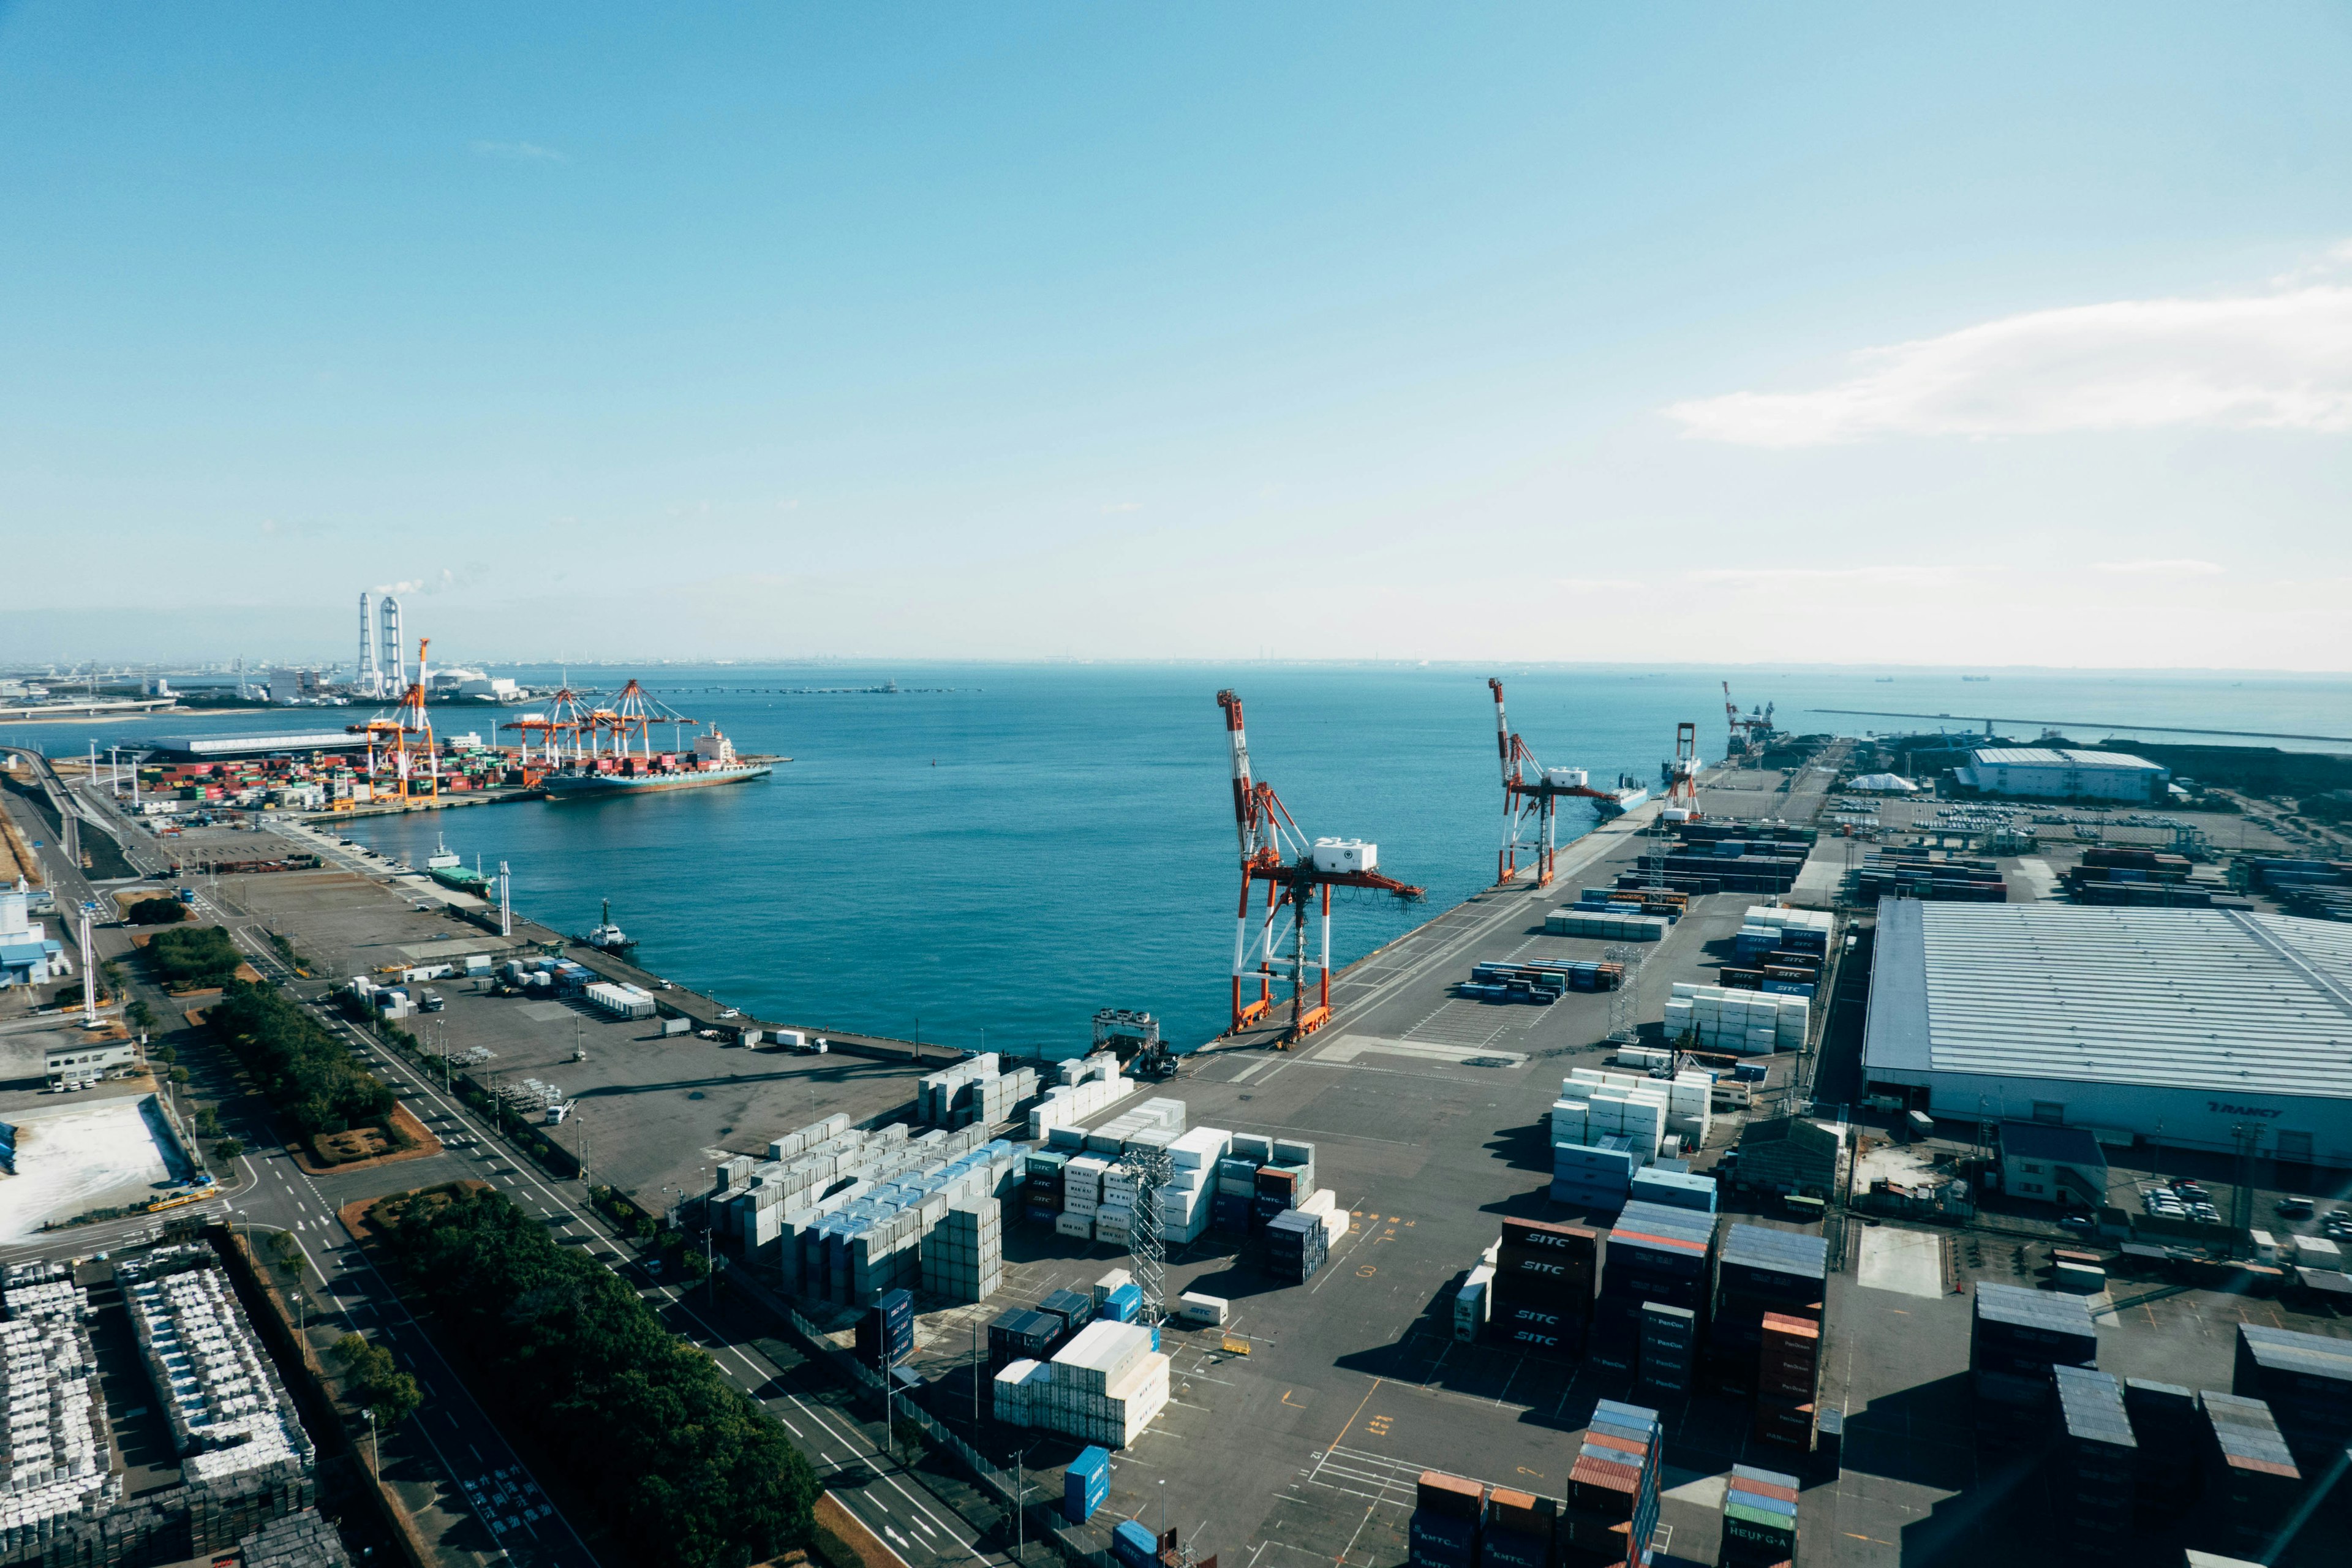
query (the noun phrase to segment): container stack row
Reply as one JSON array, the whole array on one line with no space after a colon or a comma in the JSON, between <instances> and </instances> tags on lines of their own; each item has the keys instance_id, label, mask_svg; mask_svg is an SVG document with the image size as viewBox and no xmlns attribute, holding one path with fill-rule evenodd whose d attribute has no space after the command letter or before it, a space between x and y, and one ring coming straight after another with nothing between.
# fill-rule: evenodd
<instances>
[{"instance_id":1,"label":"container stack row","mask_svg":"<svg viewBox=\"0 0 2352 1568\"><path fill-rule=\"evenodd\" d=\"M1890 897L1940 901L2006 902L2006 886L1996 865L1991 860L1934 857L1926 851L1872 851L1854 872L1855 898L1868 903Z\"/></svg>"},{"instance_id":2,"label":"container stack row","mask_svg":"<svg viewBox=\"0 0 2352 1568\"><path fill-rule=\"evenodd\" d=\"M2202 1421L2194 1392L2187 1387L2138 1379L2126 1379L2124 1387L2125 1408L2138 1445L2134 1488L2134 1520L2143 1533L2166 1531L2190 1510L2200 1487L2200 1441Z\"/></svg>"},{"instance_id":3,"label":"container stack row","mask_svg":"<svg viewBox=\"0 0 2352 1568\"><path fill-rule=\"evenodd\" d=\"M917 1119L926 1125L955 1129L975 1124L992 1128L1011 1121L1038 1093L1037 1069L1034 1066L1004 1070L997 1053L988 1052L922 1079L917 1092Z\"/></svg>"},{"instance_id":4,"label":"container stack row","mask_svg":"<svg viewBox=\"0 0 2352 1568\"><path fill-rule=\"evenodd\" d=\"M1303 1284L1318 1272L1328 1258L1328 1237L1321 1215L1293 1208L1276 1214L1265 1228L1269 1270L1284 1283Z\"/></svg>"},{"instance_id":5,"label":"container stack row","mask_svg":"<svg viewBox=\"0 0 2352 1568\"><path fill-rule=\"evenodd\" d=\"M1568 1545L1591 1561L1634 1565L1648 1564L1659 1511L1662 1430L1655 1410L1604 1400L1599 1402L1570 1474L1569 1495L1561 1523Z\"/></svg>"},{"instance_id":6,"label":"container stack row","mask_svg":"<svg viewBox=\"0 0 2352 1568\"><path fill-rule=\"evenodd\" d=\"M1121 1074L1116 1055L1098 1053L1090 1057L1059 1062L1052 1070L1053 1082L1043 1084L1040 1098L1027 1110L1026 1130L1031 1142L1045 1142L1055 1129L1080 1126L1134 1092L1138 1086Z\"/></svg>"},{"instance_id":7,"label":"container stack row","mask_svg":"<svg viewBox=\"0 0 2352 1568\"><path fill-rule=\"evenodd\" d=\"M859 1317L855 1333L855 1349L861 1364L877 1371L898 1364L915 1349L915 1317L911 1295L902 1289L885 1293L877 1303Z\"/></svg>"},{"instance_id":8,"label":"container stack row","mask_svg":"<svg viewBox=\"0 0 2352 1568\"><path fill-rule=\"evenodd\" d=\"M2129 1546L2135 1522L2139 1445L2131 1425L2122 1385L2111 1373L2070 1365L2053 1366L2061 1430L2050 1456L2052 1512L2063 1543L2078 1555L2106 1560L2121 1556Z\"/></svg>"},{"instance_id":9,"label":"container stack row","mask_svg":"<svg viewBox=\"0 0 2352 1568\"><path fill-rule=\"evenodd\" d=\"M965 1199L950 1204L947 1213L921 1237L920 1247L922 1288L928 1292L969 1304L982 1300L1001 1288L1003 1277L1003 1204L995 1199Z\"/></svg>"},{"instance_id":10,"label":"container stack row","mask_svg":"<svg viewBox=\"0 0 2352 1568\"><path fill-rule=\"evenodd\" d=\"M1072 1523L1087 1523L1107 1499L1110 1468L1108 1450L1097 1446L1089 1446L1065 1468L1064 1514Z\"/></svg>"},{"instance_id":11,"label":"container stack row","mask_svg":"<svg viewBox=\"0 0 2352 1568\"><path fill-rule=\"evenodd\" d=\"M1802 1453L1811 1453L1815 1447L1822 1364L1822 1325L1817 1320L1769 1312L1762 1315L1752 1432L1756 1439Z\"/></svg>"},{"instance_id":12,"label":"container stack row","mask_svg":"<svg viewBox=\"0 0 2352 1568\"><path fill-rule=\"evenodd\" d=\"M1709 1385L1724 1392L1746 1394L1760 1392L1759 1371L1765 1351L1765 1318L1802 1321L1823 1321L1828 1268L1827 1244L1820 1236L1736 1223L1726 1227L1718 1255L1706 1368Z\"/></svg>"},{"instance_id":13,"label":"container stack row","mask_svg":"<svg viewBox=\"0 0 2352 1568\"><path fill-rule=\"evenodd\" d=\"M2208 1390L2198 1394L2203 1420L2206 1520L2201 1534L2211 1548L2249 1559L2263 1559L2294 1511L2303 1489L2302 1473L2269 1407L2262 1401Z\"/></svg>"},{"instance_id":14,"label":"container stack row","mask_svg":"<svg viewBox=\"0 0 2352 1568\"><path fill-rule=\"evenodd\" d=\"M1162 1232L1171 1247L1196 1240L1209 1226L1216 1165L1230 1153L1232 1133L1221 1129L1202 1127L1188 1131L1169 1145L1171 1171L1170 1184L1160 1192L1156 1200Z\"/></svg>"},{"instance_id":15,"label":"container stack row","mask_svg":"<svg viewBox=\"0 0 2352 1568\"><path fill-rule=\"evenodd\" d=\"M1697 1313L1691 1309L1655 1302L1643 1302L1639 1320L1640 1335L1637 1357L1637 1381L1643 1392L1670 1398L1690 1393L1695 1370L1698 1325Z\"/></svg>"},{"instance_id":16,"label":"container stack row","mask_svg":"<svg viewBox=\"0 0 2352 1568\"><path fill-rule=\"evenodd\" d=\"M980 1141L985 1130L973 1124L953 1133L936 1129L909 1139L903 1122L858 1137L854 1146L802 1158L819 1166L820 1173L795 1173L808 1184L777 1201L766 1199L767 1185L751 1188L747 1200L758 1205L748 1217L747 1250L775 1238L785 1289L849 1305L872 1305L885 1291L924 1284L925 1238L960 1205L992 1206L998 1209L996 1271L1001 1274L1002 1206L1019 1198L1023 1155L1009 1142ZM991 1273L984 1234L970 1221L961 1221L970 1265L948 1270L981 1285ZM809 1195L845 1181L849 1184L812 1202Z\"/></svg>"},{"instance_id":17,"label":"container stack row","mask_svg":"<svg viewBox=\"0 0 2352 1568\"><path fill-rule=\"evenodd\" d=\"M1979 1401L2026 1414L2045 1410L2053 1395L2053 1366L2095 1367L2096 1327L2084 1298L1983 1282L1975 1289L1970 1343L1971 1378Z\"/></svg>"},{"instance_id":18,"label":"container stack row","mask_svg":"<svg viewBox=\"0 0 2352 1568\"><path fill-rule=\"evenodd\" d=\"M1713 1278L1716 1218L1713 1215L1636 1201L1628 1203L1609 1232L1590 1352L1591 1358L1613 1369L1632 1371L1637 1361L1641 1312L1647 1302L1686 1308L1696 1317L1707 1310Z\"/></svg>"},{"instance_id":19,"label":"container stack row","mask_svg":"<svg viewBox=\"0 0 2352 1568\"><path fill-rule=\"evenodd\" d=\"M1693 1041L1698 1049L1734 1055L1762 1055L1802 1049L1811 1024L1811 1003L1803 995L1782 995L1757 990L1676 982L1664 1006L1664 1034L1670 1041Z\"/></svg>"},{"instance_id":20,"label":"container stack row","mask_svg":"<svg viewBox=\"0 0 2352 1568\"><path fill-rule=\"evenodd\" d=\"M2240 1324L2231 1391L2243 1397L2262 1399L2270 1409L2301 1467L2317 1472L2328 1467L2352 1445L2352 1342L2249 1323Z\"/></svg>"},{"instance_id":21,"label":"container stack row","mask_svg":"<svg viewBox=\"0 0 2352 1568\"><path fill-rule=\"evenodd\" d=\"M1686 841L1663 856L1645 854L1637 858L1632 877L1662 868L1668 888L1693 894L1731 892L1778 896L1790 891L1810 851L1807 846L1759 839L1723 839L1702 843ZM1621 877L1620 887L1627 886L1627 877Z\"/></svg>"},{"instance_id":22,"label":"container stack row","mask_svg":"<svg viewBox=\"0 0 2352 1568\"><path fill-rule=\"evenodd\" d=\"M1563 1358L1580 1356L1587 1344L1602 1265L1601 1233L1582 1226L1505 1218L1484 1288L1483 1310L1487 1338L1518 1350Z\"/></svg>"},{"instance_id":23,"label":"container stack row","mask_svg":"<svg viewBox=\"0 0 2352 1568\"><path fill-rule=\"evenodd\" d=\"M1736 1464L1729 1474L1721 1512L1722 1542L1717 1568L1782 1568L1795 1561L1798 1539L1799 1479L1793 1476Z\"/></svg>"},{"instance_id":24,"label":"container stack row","mask_svg":"<svg viewBox=\"0 0 2352 1568\"><path fill-rule=\"evenodd\" d=\"M1170 1393L1169 1357L1158 1350L1157 1330L1099 1317L1076 1331L1048 1361L1027 1355L1009 1362L994 1377L996 1418L1009 1424L1056 1432L1107 1448L1129 1447L1165 1406ZM998 1342L992 1327L992 1346Z\"/></svg>"},{"instance_id":25,"label":"container stack row","mask_svg":"<svg viewBox=\"0 0 2352 1568\"><path fill-rule=\"evenodd\" d=\"M1551 910L1545 919L1546 934L1625 942L1663 942L1674 921L1664 916L1625 912L1614 907L1603 910L1568 906Z\"/></svg>"},{"instance_id":26,"label":"container stack row","mask_svg":"<svg viewBox=\"0 0 2352 1568\"><path fill-rule=\"evenodd\" d=\"M1412 1568L1479 1568L1479 1547L1486 1504L1486 1489L1481 1483L1435 1471L1424 1471L1419 1478L1416 1489L1416 1505L1409 1524L1409 1563Z\"/></svg>"}]
</instances>

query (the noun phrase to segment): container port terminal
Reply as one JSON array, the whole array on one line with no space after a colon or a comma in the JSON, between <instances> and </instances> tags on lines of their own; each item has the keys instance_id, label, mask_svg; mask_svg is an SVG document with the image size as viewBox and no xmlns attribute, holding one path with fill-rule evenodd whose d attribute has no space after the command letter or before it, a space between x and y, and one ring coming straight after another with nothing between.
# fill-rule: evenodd
<instances>
[{"instance_id":1,"label":"container port terminal","mask_svg":"<svg viewBox=\"0 0 2352 1568\"><path fill-rule=\"evenodd\" d=\"M1601 1563L1612 1489L1590 1458L1596 1446L1635 1456L1623 1506L1661 1562L1769 1562L1779 1490L1792 1491L1798 1563L2179 1561L2178 1544L2290 1563L2344 1561L2347 1504L2325 1468L2326 1430L2281 1380L2306 1375L2345 1400L2344 1369L2263 1330L2346 1345L2341 1266L2325 1267L2352 1147L2342 1070L2278 1046L2280 1076L2210 1132L2156 1110L2145 1129L2066 1116L2104 1083L2210 1097L2210 1083L2126 1066L1956 1114L1957 1058L1901 1058L1905 978L1885 933L1966 942L1981 918L2070 920L2089 954L2048 984L2094 975L2112 921L2183 917L2225 924L2325 1007L2344 983L2337 861L2281 837L2262 811L2189 812L2143 765L1971 760L1985 784L1964 799L1914 786L1897 744L1777 733L1763 711L1729 709L1733 755L1606 786L1533 760L1544 738L1514 736L1496 692L1503 820L1496 884L1351 964L1328 967L1328 889L1409 890L1411 848L1307 837L1248 766L1237 699L1228 709L1242 877L1233 975L1234 1028L1177 1056L1171 1074L1064 1085L1057 1103L1114 1098L1030 1135L1036 1094L1059 1064L1006 1058L988 1078L961 1052L738 1014L604 948L530 921L478 880L469 890L343 844L331 812L279 808L159 837L96 769L28 763L14 775L117 840L139 879L103 888L46 858L58 894L124 903L185 884L204 914L247 933L257 963L320 1007L448 1145L429 1170L476 1169L616 1264L634 1252L583 1215L576 1167L709 1237L732 1286L722 1314L642 1276L646 1289L790 1423L829 1478L880 1436L880 1409L829 1368L887 1292L812 1275L810 1243L745 1229L727 1176L840 1141L872 1191L914 1179L887 1147L939 1134L940 1197L977 1228L923 1248L920 1272L884 1276L871 1228L867 1281L907 1279L906 1401L992 1469L1031 1477L1034 1531L1069 1486L1094 1500L1056 1545L1124 1555L1111 1526L1166 1519L1194 1559L1455 1563L1463 1533L1502 1553L1544 1521L1558 1563ZM1150 1148L1167 1113L1223 1150L1287 1150L1311 1245L1200 1222L1203 1195L1152 1253L1032 1215L1030 1153L1128 1117L1104 1164ZM1106 1444L1075 1415L998 1419L1006 1354L989 1354L1006 1317L1155 1269L1165 1393L1140 1427ZM1001 1498L941 1452L910 1470L872 1466L858 1502L914 1563L1007 1559ZM1495 1270L1553 1238L1592 1261L1566 1331L1501 1332ZM2063 803L2004 796L1992 769L2105 767L2141 796ZM1806 1279L1820 1294L1771 1300L1741 1373L1725 1370L1753 1279ZM1045 1381L1076 1389L1136 1375L1107 1331ZM395 1051L344 1005L354 975L406 996L365 1011L420 1042ZM327 1179L338 1201L418 1185L423 1163ZM2181 1513L2144 1497L2101 1507L2176 1464ZM1614 1128L1668 1129L1633 1173ZM40 838L38 807L12 790L5 809ZM453 1089L464 1079L497 1101L486 1118ZM267 938L273 930L308 962L298 978ZM1559 844L1561 814L1604 818Z\"/></svg>"}]
</instances>

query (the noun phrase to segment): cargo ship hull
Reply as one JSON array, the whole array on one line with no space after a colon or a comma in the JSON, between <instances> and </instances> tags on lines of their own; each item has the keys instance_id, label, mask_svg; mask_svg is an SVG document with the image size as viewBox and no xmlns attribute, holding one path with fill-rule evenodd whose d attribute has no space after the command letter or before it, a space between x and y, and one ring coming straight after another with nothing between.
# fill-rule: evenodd
<instances>
[{"instance_id":1,"label":"cargo ship hull","mask_svg":"<svg viewBox=\"0 0 2352 1568\"><path fill-rule=\"evenodd\" d=\"M557 773L545 775L539 786L553 799L604 797L730 784L768 776L773 769L768 763L740 763L697 771L630 775L586 773Z\"/></svg>"}]
</instances>

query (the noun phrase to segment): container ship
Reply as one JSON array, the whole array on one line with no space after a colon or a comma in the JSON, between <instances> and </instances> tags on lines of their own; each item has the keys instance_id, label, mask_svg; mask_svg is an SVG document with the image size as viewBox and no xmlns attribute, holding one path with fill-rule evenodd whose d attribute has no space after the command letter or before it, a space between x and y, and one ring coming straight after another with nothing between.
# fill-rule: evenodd
<instances>
[{"instance_id":1,"label":"container ship","mask_svg":"<svg viewBox=\"0 0 2352 1568\"><path fill-rule=\"evenodd\" d=\"M672 755L600 757L543 773L537 785L553 799L605 796L736 783L771 775L772 763L740 759L725 735L714 730L709 734L696 737L692 756Z\"/></svg>"}]
</instances>

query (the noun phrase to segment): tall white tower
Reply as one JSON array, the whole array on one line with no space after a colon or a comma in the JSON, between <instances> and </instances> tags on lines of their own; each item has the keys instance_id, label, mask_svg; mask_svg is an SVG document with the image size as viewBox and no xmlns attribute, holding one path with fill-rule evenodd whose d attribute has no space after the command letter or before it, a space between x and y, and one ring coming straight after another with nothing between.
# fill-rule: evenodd
<instances>
[{"instance_id":1,"label":"tall white tower","mask_svg":"<svg viewBox=\"0 0 2352 1568\"><path fill-rule=\"evenodd\" d=\"M354 689L358 694L373 698L383 695L383 676L377 655L374 603L372 592L362 590L359 600L359 642L354 680Z\"/></svg>"},{"instance_id":2,"label":"tall white tower","mask_svg":"<svg viewBox=\"0 0 2352 1568\"><path fill-rule=\"evenodd\" d=\"M403 634L400 602L396 596L386 593L380 601L381 639L382 651L380 678L384 683L383 695L404 696L409 685L403 647Z\"/></svg>"}]
</instances>

